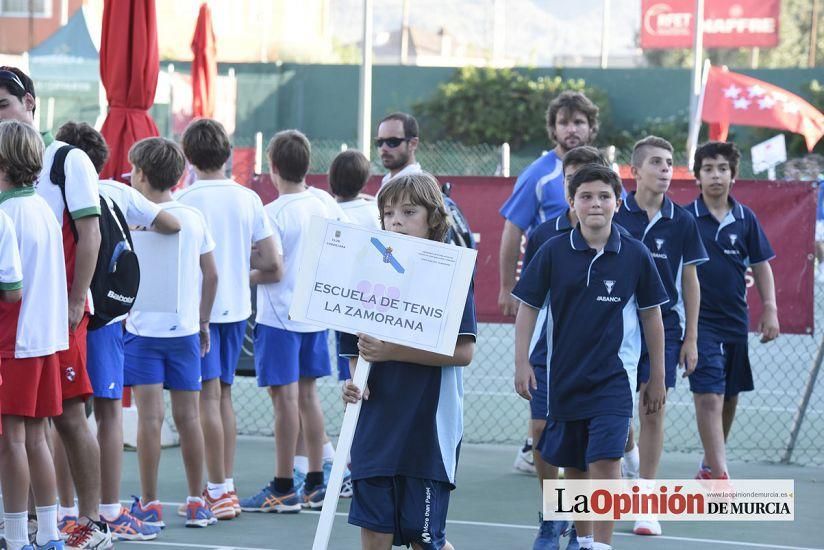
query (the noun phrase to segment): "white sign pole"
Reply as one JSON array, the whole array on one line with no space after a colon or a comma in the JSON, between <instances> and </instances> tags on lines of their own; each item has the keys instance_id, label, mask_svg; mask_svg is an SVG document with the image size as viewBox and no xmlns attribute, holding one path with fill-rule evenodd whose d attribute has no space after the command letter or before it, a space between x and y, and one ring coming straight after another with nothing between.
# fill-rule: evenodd
<instances>
[{"instance_id":1,"label":"white sign pole","mask_svg":"<svg viewBox=\"0 0 824 550\"><path fill-rule=\"evenodd\" d=\"M362 399L355 404L347 404L336 448L334 459L318 525L316 531L312 550L327 550L337 507L345 470L360 412ZM363 392L371 369L371 364L359 356L353 380L354 385Z\"/></svg>"}]
</instances>

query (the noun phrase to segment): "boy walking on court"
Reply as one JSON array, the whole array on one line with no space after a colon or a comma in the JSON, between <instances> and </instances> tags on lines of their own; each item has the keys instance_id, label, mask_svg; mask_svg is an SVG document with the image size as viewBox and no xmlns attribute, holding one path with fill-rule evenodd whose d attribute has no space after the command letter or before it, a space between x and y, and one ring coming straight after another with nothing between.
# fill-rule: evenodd
<instances>
[{"instance_id":1,"label":"boy walking on court","mask_svg":"<svg viewBox=\"0 0 824 550\"><path fill-rule=\"evenodd\" d=\"M549 414L546 427L538 445L545 460L556 467L564 467L567 479L620 479L620 459L624 451L633 409L633 388L640 351L641 323L651 357L651 378L642 396L647 414L655 413L665 401L663 363L663 328L659 306L668 300L650 254L642 244L621 234L611 221L619 205L622 186L617 174L602 166L586 165L576 172L567 186L571 204L580 223L567 237L555 238L541 248L527 267L512 294L523 303L516 316L516 367L519 372L529 372L529 349L540 308L547 304L548 328L547 340L552 343L549 361ZM580 548L610 550L614 521L575 522ZM516 391L524 398L529 398L529 388L522 377L517 380Z\"/></svg>"},{"instance_id":2,"label":"boy walking on court","mask_svg":"<svg viewBox=\"0 0 824 550\"><path fill-rule=\"evenodd\" d=\"M113 320L106 326L87 332L88 363L87 367L94 394L94 412L97 423L97 437L100 448L101 490L100 516L108 525L115 538L123 540L153 540L161 529L143 523L132 516L119 500L123 454L122 400L124 371L123 318ZM129 225L148 228L166 234L179 232L180 226L178 220L147 199L131 186L112 180L100 180L99 193L118 207ZM109 150L103 136L87 123L67 122L56 133L56 139L80 149L87 154L99 175L108 158ZM59 440L53 441L61 510L72 509L74 502L74 486L63 447ZM76 514L63 516L61 523L68 526L77 521Z\"/></svg>"},{"instance_id":3,"label":"boy walking on court","mask_svg":"<svg viewBox=\"0 0 824 550\"><path fill-rule=\"evenodd\" d=\"M326 490L322 467L324 436L324 422L316 387L316 379L330 374L330 362L325 330L315 326L289 320L289 309L298 273L298 261L313 216L329 217L327 207L306 185L304 180L309 168L310 146L308 139L297 130L287 130L275 134L267 148L271 177L279 192L279 198L264 207L284 256L284 273L253 270L251 274L252 283L257 285L257 314L255 332L255 365L259 387L266 387L272 400L275 416L276 467L275 478L255 495L240 501L243 511L289 513L299 512L302 507L321 508ZM300 497L295 487L293 473L298 436L302 428L309 466Z\"/></svg>"},{"instance_id":4,"label":"boy walking on court","mask_svg":"<svg viewBox=\"0 0 824 550\"><path fill-rule=\"evenodd\" d=\"M729 478L726 462L725 445L733 421L739 393L753 390L754 386L748 354L748 313L745 275L748 267L752 268L753 278L764 308L758 327L762 343L778 338L779 328L774 280L769 262L775 255L754 213L730 195L737 171L740 154L732 142L707 142L695 151L694 174L702 194L686 209L695 217L702 240L710 260L699 266L697 271L701 289L700 312L698 322L698 364L689 379L694 398L698 428L705 454L696 479Z\"/></svg>"},{"instance_id":5,"label":"boy walking on court","mask_svg":"<svg viewBox=\"0 0 824 550\"><path fill-rule=\"evenodd\" d=\"M282 260L276 249L270 224L258 194L225 177L225 165L231 154L229 137L220 123L209 119L200 119L191 123L184 132L181 142L184 154L194 169L197 180L189 187L177 193L175 199L182 204L196 208L204 217L216 242L214 253L219 279L217 293L210 315L210 350L202 359L203 372L200 405L208 478L204 498L216 517L221 520L233 519L241 511L235 490L233 475L237 430L232 398L232 386L248 319L251 314L250 267L266 272L282 273Z\"/></svg>"},{"instance_id":6,"label":"boy walking on court","mask_svg":"<svg viewBox=\"0 0 824 550\"><path fill-rule=\"evenodd\" d=\"M341 336L342 355L349 358L353 376L358 354L374 365L363 393L349 379L343 387L343 400L349 404L364 398L351 449L353 492L348 523L361 527L361 548L370 550L410 544L417 549L452 549L445 532L450 492L454 490L459 448L463 433L462 368L470 364L474 353L476 334L474 291L470 285L459 328L454 354L447 356L385 342L364 334ZM383 229L443 243L448 230L447 210L437 181L429 174L420 173L395 177L381 189L378 199Z\"/></svg>"},{"instance_id":7,"label":"boy walking on court","mask_svg":"<svg viewBox=\"0 0 824 550\"><path fill-rule=\"evenodd\" d=\"M649 250L668 295L669 301L661 307L665 333L665 385L667 390L675 387L677 366L683 366L685 378L694 371L697 360L697 337L700 294L696 267L708 259L694 219L686 210L675 204L666 194L672 178L672 145L664 139L654 136L649 136L635 143L632 156L632 173L638 188L628 195L616 214L615 221L627 230L635 238L643 242ZM664 406L653 414L640 414L640 440L635 446L632 426L628 443L632 448L629 452L630 460L635 466L628 477L638 477L640 461L640 475L643 490L651 491L663 448L664 430ZM643 392L650 376L650 357L643 340L637 375L637 391ZM653 515L635 522L633 533L640 535L661 535L661 525ZM629 463L625 452L625 464Z\"/></svg>"},{"instance_id":8,"label":"boy walking on court","mask_svg":"<svg viewBox=\"0 0 824 550\"><path fill-rule=\"evenodd\" d=\"M56 483L53 461L46 439L47 419L62 414L62 404L58 352L68 347L67 295L61 230L46 202L36 194L33 186L42 167L44 147L42 140L34 128L18 121L0 122L0 217L3 221L2 279L2 302L18 297L22 282L22 301L0 304L0 348L2 383L0 387L0 410L2 414L2 435L0 439L0 477L3 491L6 547L11 550L32 549L27 530L29 490L34 492L38 525L36 548L60 550L64 548L57 526Z\"/></svg>"},{"instance_id":9,"label":"boy walking on court","mask_svg":"<svg viewBox=\"0 0 824 550\"><path fill-rule=\"evenodd\" d=\"M531 430L530 436L534 442L538 442L545 428L548 414L547 331L547 311L544 306L539 313L536 323L536 330L530 343L529 363L532 371L517 371L515 376L530 389ZM574 209L570 208L565 213L542 223L533 230L526 245L523 262L524 267L529 264L543 245L556 236L568 234L579 223ZM584 145L572 149L564 156L563 169L566 181L570 181L574 173L581 167L588 164L597 164L608 168L608 163L596 148ZM566 521L544 521L539 511L539 529L532 550L558 550L560 537L570 527ZM547 479L558 479L558 468L544 461L537 446L533 446L533 456L541 495L543 490L543 481ZM574 526L569 531L570 539L567 550L578 550L577 535Z\"/></svg>"},{"instance_id":10,"label":"boy walking on court","mask_svg":"<svg viewBox=\"0 0 824 550\"><path fill-rule=\"evenodd\" d=\"M202 215L194 208L173 201L171 190L183 173L185 160L179 146L164 138L147 138L136 143L129 152L133 186L147 198L177 218L180 223L178 272L169 276L178 277L178 312L166 313L132 310L127 320L125 343L125 385L132 387L138 410L138 456L141 484L141 499L136 498L131 508L131 514L149 525L164 527L161 505L158 501L157 481L161 447L160 433L165 411L163 396L164 386L171 391L172 414L180 436L181 449L188 487L186 503L186 527L204 527L218 522L202 498L203 436L199 416L199 392L201 388L201 359L210 349L209 319L218 283L213 251L215 246Z\"/></svg>"}]
</instances>

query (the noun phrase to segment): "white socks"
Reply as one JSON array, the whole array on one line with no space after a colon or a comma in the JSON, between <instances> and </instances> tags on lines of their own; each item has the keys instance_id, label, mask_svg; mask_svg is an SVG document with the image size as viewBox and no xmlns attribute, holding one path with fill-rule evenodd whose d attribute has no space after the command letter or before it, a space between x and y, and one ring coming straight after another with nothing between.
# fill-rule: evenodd
<instances>
[{"instance_id":1,"label":"white socks","mask_svg":"<svg viewBox=\"0 0 824 550\"><path fill-rule=\"evenodd\" d=\"M331 442L332 441L327 441L323 447L323 461L332 461L334 458L335 451L334 447Z\"/></svg>"},{"instance_id":2,"label":"white socks","mask_svg":"<svg viewBox=\"0 0 824 550\"><path fill-rule=\"evenodd\" d=\"M636 443L631 450L624 453L622 471L629 479L637 479L639 476L640 464L640 460L638 446Z\"/></svg>"},{"instance_id":3,"label":"white socks","mask_svg":"<svg viewBox=\"0 0 824 550\"><path fill-rule=\"evenodd\" d=\"M109 521L113 521L120 515L121 505L118 501L117 503L105 504L100 503L99 509L99 513L101 518Z\"/></svg>"},{"instance_id":4,"label":"white socks","mask_svg":"<svg viewBox=\"0 0 824 550\"><path fill-rule=\"evenodd\" d=\"M58 506L58 520L61 520L67 516L70 516L78 519L79 515L78 507L75 503L75 505L68 507Z\"/></svg>"},{"instance_id":5,"label":"white socks","mask_svg":"<svg viewBox=\"0 0 824 550\"><path fill-rule=\"evenodd\" d=\"M294 461L294 467L300 474L306 475L308 471L309 466L308 461L308 457L301 455L296 455Z\"/></svg>"},{"instance_id":6,"label":"white socks","mask_svg":"<svg viewBox=\"0 0 824 550\"><path fill-rule=\"evenodd\" d=\"M36 543L41 546L45 545L49 542L59 540L60 536L57 526L57 504L49 506L36 507L36 514L38 525L36 537Z\"/></svg>"},{"instance_id":7,"label":"white socks","mask_svg":"<svg viewBox=\"0 0 824 550\"><path fill-rule=\"evenodd\" d=\"M20 550L24 546L29 544L27 527L28 513L25 511L17 513L13 513L5 512L4 516L5 520L5 538L8 550Z\"/></svg>"},{"instance_id":8,"label":"white socks","mask_svg":"<svg viewBox=\"0 0 824 550\"><path fill-rule=\"evenodd\" d=\"M226 483L217 483L207 482L207 491L211 499L217 499L229 492Z\"/></svg>"},{"instance_id":9,"label":"white socks","mask_svg":"<svg viewBox=\"0 0 824 550\"><path fill-rule=\"evenodd\" d=\"M577 540L580 548L583 550L592 549L593 542L593 538L592 534L587 536L577 536Z\"/></svg>"},{"instance_id":10,"label":"white socks","mask_svg":"<svg viewBox=\"0 0 824 550\"><path fill-rule=\"evenodd\" d=\"M611 546L607 544L598 542L593 542L591 546L592 550L612 550Z\"/></svg>"},{"instance_id":11,"label":"white socks","mask_svg":"<svg viewBox=\"0 0 824 550\"><path fill-rule=\"evenodd\" d=\"M225 481L226 487L228 492L236 491L235 490L234 482L233 478L226 478Z\"/></svg>"}]
</instances>

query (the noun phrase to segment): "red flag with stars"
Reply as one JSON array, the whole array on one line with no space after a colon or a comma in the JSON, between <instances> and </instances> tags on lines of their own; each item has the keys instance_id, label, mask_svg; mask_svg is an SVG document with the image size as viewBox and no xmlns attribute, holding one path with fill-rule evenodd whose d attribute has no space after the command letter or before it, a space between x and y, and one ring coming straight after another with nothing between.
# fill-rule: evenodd
<instances>
[{"instance_id":1,"label":"red flag with stars","mask_svg":"<svg viewBox=\"0 0 824 550\"><path fill-rule=\"evenodd\" d=\"M817 142L824 136L824 114L800 97L774 85L745 75L731 72L721 67L711 67L705 88L702 112L702 120L710 124L710 138L725 141L730 124L773 128L793 132L804 136L808 150L812 151Z\"/></svg>"}]
</instances>

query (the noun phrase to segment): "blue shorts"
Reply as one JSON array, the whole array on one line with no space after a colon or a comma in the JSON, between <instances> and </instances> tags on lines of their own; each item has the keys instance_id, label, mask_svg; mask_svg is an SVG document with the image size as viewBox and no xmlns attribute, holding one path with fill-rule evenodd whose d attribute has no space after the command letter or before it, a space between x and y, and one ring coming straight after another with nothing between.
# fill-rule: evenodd
<instances>
[{"instance_id":1,"label":"blue shorts","mask_svg":"<svg viewBox=\"0 0 824 550\"><path fill-rule=\"evenodd\" d=\"M331 369L326 330L322 331L303 333L290 331L261 324L256 324L254 331L255 352L254 359L259 387L282 386L297 382L299 378L317 378L331 374Z\"/></svg>"},{"instance_id":2,"label":"blue shorts","mask_svg":"<svg viewBox=\"0 0 824 550\"><path fill-rule=\"evenodd\" d=\"M547 420L548 408L548 370L546 365L533 365L537 386L535 390L530 389L532 398L530 402L531 416L531 420Z\"/></svg>"},{"instance_id":3,"label":"blue shorts","mask_svg":"<svg viewBox=\"0 0 824 550\"><path fill-rule=\"evenodd\" d=\"M586 472L590 463L606 459L619 459L623 456L629 433L631 418L617 415L603 415L587 419L570 421L557 421L549 418L538 445L538 450L546 462L557 467L572 467Z\"/></svg>"},{"instance_id":4,"label":"blue shorts","mask_svg":"<svg viewBox=\"0 0 824 550\"><path fill-rule=\"evenodd\" d=\"M210 351L201 359L202 367L202 380L207 381L219 377L222 383L231 385L233 382L246 330L247 320L230 323L210 323Z\"/></svg>"},{"instance_id":5,"label":"blue shorts","mask_svg":"<svg viewBox=\"0 0 824 550\"><path fill-rule=\"evenodd\" d=\"M351 378L349 358L340 356L340 347L341 333L337 331L334 331L335 337L337 355L338 381L344 381Z\"/></svg>"},{"instance_id":6,"label":"blue shorts","mask_svg":"<svg viewBox=\"0 0 824 550\"><path fill-rule=\"evenodd\" d=\"M125 386L145 385L162 383L166 389L174 390L197 391L201 389L200 339L198 334L187 336L168 338L138 336L127 332L124 338L125 358Z\"/></svg>"},{"instance_id":7,"label":"blue shorts","mask_svg":"<svg viewBox=\"0 0 824 550\"><path fill-rule=\"evenodd\" d=\"M667 337L665 341L664 360L665 358L665 387L668 389L674 388L676 384L678 362L683 342L679 339L671 338ZM648 350L645 345L643 345L637 371L637 382L636 391L640 391L640 385L649 381L650 373L650 362Z\"/></svg>"},{"instance_id":8,"label":"blue shorts","mask_svg":"<svg viewBox=\"0 0 824 550\"><path fill-rule=\"evenodd\" d=\"M349 523L378 533L390 533L394 535L393 546L405 546L413 543L424 549L438 550L444 547L446 540L445 529L450 493L450 484L445 482L400 476L393 477L378 477L353 480L353 495L348 518Z\"/></svg>"},{"instance_id":9,"label":"blue shorts","mask_svg":"<svg viewBox=\"0 0 824 550\"><path fill-rule=\"evenodd\" d=\"M736 396L741 392L752 391L754 387L751 367L748 352L748 342L744 340L735 342L725 342L718 336L708 331L699 331L698 342L698 362L695 371L689 376L690 390L694 393L706 393L723 394L728 399Z\"/></svg>"},{"instance_id":10,"label":"blue shorts","mask_svg":"<svg viewBox=\"0 0 824 550\"><path fill-rule=\"evenodd\" d=\"M87 371L91 381L94 397L115 400L122 398L124 381L124 329L119 321L95 330L87 332Z\"/></svg>"}]
</instances>

